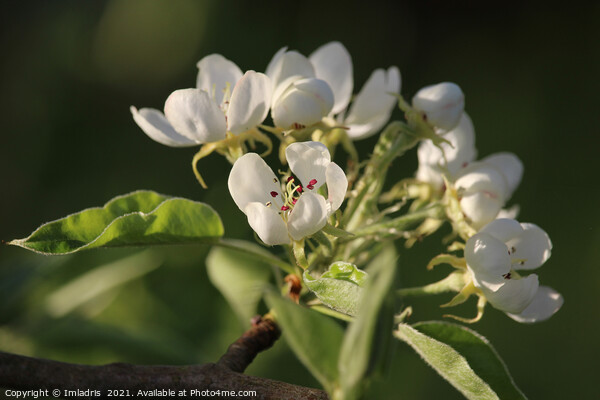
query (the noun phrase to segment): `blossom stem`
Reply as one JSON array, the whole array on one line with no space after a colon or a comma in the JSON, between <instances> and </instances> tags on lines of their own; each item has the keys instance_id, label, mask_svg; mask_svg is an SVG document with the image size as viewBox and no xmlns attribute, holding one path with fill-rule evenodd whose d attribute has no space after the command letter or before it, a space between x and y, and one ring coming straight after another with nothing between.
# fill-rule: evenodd
<instances>
[{"instance_id":1,"label":"blossom stem","mask_svg":"<svg viewBox=\"0 0 600 400\"><path fill-rule=\"evenodd\" d=\"M199 160L207 156L213 152L216 148L215 143L209 143L202 146L198 152L194 156L192 162L192 168L195 175L198 181L204 189L207 189L207 186L197 168L197 164Z\"/></svg>"},{"instance_id":2,"label":"blossom stem","mask_svg":"<svg viewBox=\"0 0 600 400\"><path fill-rule=\"evenodd\" d=\"M450 292L458 292L465 286L464 277L464 273L460 272L453 272L445 278L439 281L421 287L403 288L396 290L396 294L401 297L410 297L434 295Z\"/></svg>"},{"instance_id":3,"label":"blossom stem","mask_svg":"<svg viewBox=\"0 0 600 400\"><path fill-rule=\"evenodd\" d=\"M310 237L314 238L325 250L326 254L328 253L330 255L333 250L333 246L331 242L323 232L324 231L319 231Z\"/></svg>"},{"instance_id":4,"label":"blossom stem","mask_svg":"<svg viewBox=\"0 0 600 400\"><path fill-rule=\"evenodd\" d=\"M258 251L252 246L248 246L248 243L244 241L232 239L222 239L215 242L214 245L240 251L251 257L264 262L270 265L274 265L280 268L288 274L296 274L297 272L295 268L290 264L273 255L267 251Z\"/></svg>"},{"instance_id":5,"label":"blossom stem","mask_svg":"<svg viewBox=\"0 0 600 400\"><path fill-rule=\"evenodd\" d=\"M293 241L293 250L294 256L296 260L297 265L301 267L304 271L308 268L308 264L305 253L305 246L304 239L302 239L298 241Z\"/></svg>"},{"instance_id":6,"label":"blossom stem","mask_svg":"<svg viewBox=\"0 0 600 400\"><path fill-rule=\"evenodd\" d=\"M404 232L407 228L428 218L432 218L439 219L444 217L444 208L439 204L434 204L427 208L398 217L393 219L370 225L352 232L355 235L341 240L349 241L358 238L367 236L390 237L396 237Z\"/></svg>"},{"instance_id":7,"label":"blossom stem","mask_svg":"<svg viewBox=\"0 0 600 400\"><path fill-rule=\"evenodd\" d=\"M344 217L343 224L348 230L352 230L361 225L366 217L370 214L376 213L376 205L381 192L387 171L392 161L416 145L420 139L411 129L407 124L396 121L389 124L381 135L363 175L356 184L355 195L349 201Z\"/></svg>"}]
</instances>

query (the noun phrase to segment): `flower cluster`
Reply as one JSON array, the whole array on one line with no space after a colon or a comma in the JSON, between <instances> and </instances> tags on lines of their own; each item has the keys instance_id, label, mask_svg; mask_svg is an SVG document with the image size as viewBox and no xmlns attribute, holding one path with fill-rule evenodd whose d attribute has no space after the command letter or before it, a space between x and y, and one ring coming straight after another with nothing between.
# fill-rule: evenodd
<instances>
[{"instance_id":1,"label":"flower cluster","mask_svg":"<svg viewBox=\"0 0 600 400\"><path fill-rule=\"evenodd\" d=\"M562 295L548 287L539 285L537 275L526 272L542 265L550 256L551 243L547 234L536 225L516 222L516 210L504 208L521 181L524 166L515 154L504 152L492 154L478 160L473 123L465 111L465 95L457 84L446 82L424 87L415 94L410 104L400 96L401 78L397 67L375 70L354 97L353 63L347 50L340 42L330 42L320 47L307 57L285 47L276 52L263 73L251 70L244 72L233 62L218 54L209 55L199 61L196 87L174 91L165 102L164 113L155 109L130 107L134 120L149 137L160 143L175 147L203 145L192 162L198 180L205 185L195 166L198 160L214 151L223 155L233 164L227 183L231 196L262 243L268 246L288 246L290 258L306 272L288 279L297 282L310 276L309 290L316 290L315 279L343 279L326 266L341 263L365 277L366 273L357 268L376 255L384 241L405 238L409 246L438 229L446 220L452 224L453 236L463 240L452 245L449 251L464 250L464 258L445 254L435 257L431 265L447 262L459 269L446 280L431 285L460 292L448 305L460 304L473 294L479 297L479 314L471 322L478 320L487 301L519 322L535 322L549 318L562 306ZM387 170L394 159L418 144L418 167L415 177L402 180L386 193L382 193ZM361 164L353 142L376 134L382 132L370 160ZM272 149L272 136L280 142L279 154L283 167L275 173L263 159ZM344 169L331 159L338 143L348 152L348 166ZM405 115L405 120L388 123L396 103ZM336 297L315 293L316 298L334 310L340 310L340 305L326 302ZM299 302L302 284L296 283L289 296ZM261 155L254 151L255 141L266 145L267 151ZM378 210L379 203L398 201L384 210ZM409 203L406 214L391 217ZM306 257L305 243L313 251ZM410 229L413 222L422 223L415 229Z\"/></svg>"},{"instance_id":2,"label":"flower cluster","mask_svg":"<svg viewBox=\"0 0 600 400\"><path fill-rule=\"evenodd\" d=\"M516 155L507 152L495 153L476 162L475 132L471 118L463 111L464 97L459 87L451 83L442 83L421 90L413 100L413 106L418 110L423 110L426 119L446 142L436 145L430 141L422 142L418 149L419 166L416 175L417 179L430 184L439 190L444 189L444 179L455 186L463 215L474 229L478 229L495 219L520 183L523 172L523 165Z\"/></svg>"},{"instance_id":3,"label":"flower cluster","mask_svg":"<svg viewBox=\"0 0 600 400\"><path fill-rule=\"evenodd\" d=\"M442 83L421 89L413 99L412 105L435 132L446 141L435 145L432 141L421 142L418 149L419 166L415 176L418 181L428 183L436 192L452 198L459 208L447 207L447 216L452 221L463 220L467 222L467 227L456 224L455 229L464 237L468 238L465 245L465 259L468 273L465 277L466 285L461 297L472 292L519 322L535 322L547 319L561 307L563 300L559 293L548 287L539 285L536 273L522 276L516 270L527 271L541 266L550 256L552 244L545 231L531 223L520 223L513 219L517 211L502 209L522 180L523 164L515 154L505 152L495 153L476 162L475 132L472 121L464 111L464 95L458 86L452 83Z\"/></svg>"},{"instance_id":4,"label":"flower cluster","mask_svg":"<svg viewBox=\"0 0 600 400\"><path fill-rule=\"evenodd\" d=\"M552 244L545 231L531 223L520 223L511 219L495 219L466 241L465 256L468 270L471 275L474 286L479 289L485 297L494 307L506 312L508 316L519 322L537 322L549 318L562 306L563 300L561 295L552 288L539 285L537 274L522 276L517 271L526 272L540 267L550 257Z\"/></svg>"},{"instance_id":5,"label":"flower cluster","mask_svg":"<svg viewBox=\"0 0 600 400\"><path fill-rule=\"evenodd\" d=\"M302 129L323 122L331 126L343 125L352 139L360 139L373 135L383 127L388 120L397 99L390 93L399 93L401 83L399 69L395 67L375 70L350 105L353 88L353 68L350 54L340 42L332 42L320 47L308 57L284 47L277 52L269 63L264 74L250 70L245 73L233 62L218 54L213 54L205 57L197 63L198 73L196 88L176 90L166 99L164 113L153 108L131 109L135 121L148 136L159 143L175 147L191 146L224 140L228 133L237 135L254 130L265 121L270 109L275 128L285 130Z\"/></svg>"}]
</instances>

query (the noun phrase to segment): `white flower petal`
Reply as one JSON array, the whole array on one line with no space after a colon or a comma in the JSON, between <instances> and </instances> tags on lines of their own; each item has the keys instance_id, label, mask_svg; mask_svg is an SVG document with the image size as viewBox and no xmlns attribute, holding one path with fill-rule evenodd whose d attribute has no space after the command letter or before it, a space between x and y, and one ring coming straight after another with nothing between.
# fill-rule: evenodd
<instances>
[{"instance_id":1,"label":"white flower petal","mask_svg":"<svg viewBox=\"0 0 600 400\"><path fill-rule=\"evenodd\" d=\"M329 114L333 105L333 94L326 82L319 79L311 78L297 80L286 89L274 102L272 110L272 117L275 125L281 128L286 129L292 128L297 124L304 126L309 126L321 121L323 117Z\"/></svg>"},{"instance_id":2,"label":"white flower petal","mask_svg":"<svg viewBox=\"0 0 600 400\"><path fill-rule=\"evenodd\" d=\"M165 116L177 132L186 137L199 143L204 143L218 141L226 138L226 121L222 111L208 93L199 89L183 89L174 91L167 99L165 103Z\"/></svg>"},{"instance_id":3,"label":"white flower petal","mask_svg":"<svg viewBox=\"0 0 600 400\"><path fill-rule=\"evenodd\" d=\"M271 80L273 86L273 90L277 90L280 84L288 79L288 78L296 76L304 78L315 78L315 73L314 68L310 61L304 56L296 51L287 51L286 53L285 48L277 52L267 68L266 74Z\"/></svg>"},{"instance_id":4,"label":"white flower petal","mask_svg":"<svg viewBox=\"0 0 600 400\"><path fill-rule=\"evenodd\" d=\"M288 217L288 230L290 235L295 241L311 235L319 231L325 226L327 218L327 206L325 198L320 195L312 193L303 193L300 197Z\"/></svg>"},{"instance_id":5,"label":"white flower petal","mask_svg":"<svg viewBox=\"0 0 600 400\"><path fill-rule=\"evenodd\" d=\"M505 243L514 238L517 237L523 233L523 228L519 222L513 219L501 219L499 218L489 223L482 228L479 232L482 233L486 233L492 236Z\"/></svg>"},{"instance_id":6,"label":"white flower petal","mask_svg":"<svg viewBox=\"0 0 600 400\"><path fill-rule=\"evenodd\" d=\"M530 304L521 312L517 314L507 313L508 316L517 321L523 323L531 323L544 321L550 317L560 309L564 301L560 293L549 287L545 286L540 286Z\"/></svg>"},{"instance_id":7,"label":"white flower petal","mask_svg":"<svg viewBox=\"0 0 600 400\"><path fill-rule=\"evenodd\" d=\"M422 141L419 147L418 154L419 163L434 164L432 165L443 164L454 175L462 168L475 159L476 155L475 142L475 134L473 125L471 120L466 113L463 113L459 123L456 128L443 134L443 138L451 143L441 143L441 146L444 151L445 161L441 150L430 141Z\"/></svg>"},{"instance_id":8,"label":"white flower petal","mask_svg":"<svg viewBox=\"0 0 600 400\"><path fill-rule=\"evenodd\" d=\"M197 83L196 87L203 90L212 95L214 89L214 96L216 103L220 105L223 100L224 91L228 82L232 88L242 76L242 72L236 64L219 54L211 54L201 59L197 64L199 71L197 78Z\"/></svg>"},{"instance_id":9,"label":"white flower petal","mask_svg":"<svg viewBox=\"0 0 600 400\"><path fill-rule=\"evenodd\" d=\"M508 189L508 184L503 174L496 168L493 165L481 162L474 162L461 170L455 183L455 187L469 194L476 192L488 192L490 196L497 197L504 203Z\"/></svg>"},{"instance_id":10,"label":"white flower petal","mask_svg":"<svg viewBox=\"0 0 600 400\"><path fill-rule=\"evenodd\" d=\"M418 91L412 100L413 107L426 115L427 121L434 126L444 130L450 130L455 128L463 112L464 106L464 94L458 85L450 82L445 82L425 87Z\"/></svg>"},{"instance_id":11,"label":"white flower petal","mask_svg":"<svg viewBox=\"0 0 600 400\"><path fill-rule=\"evenodd\" d=\"M490 191L478 191L471 193L464 193L460 201L460 205L463 212L475 229L478 229L496 218L504 203L500 195Z\"/></svg>"},{"instance_id":12,"label":"white flower petal","mask_svg":"<svg viewBox=\"0 0 600 400\"><path fill-rule=\"evenodd\" d=\"M508 189L506 193L506 199L510 198L515 190L517 188L521 181L523 173L523 164L517 156L512 153L501 152L503 153L496 153L486 157L480 161L490 164L497 168L506 178L508 185Z\"/></svg>"},{"instance_id":13,"label":"white flower petal","mask_svg":"<svg viewBox=\"0 0 600 400\"><path fill-rule=\"evenodd\" d=\"M508 208L505 208L501 209L497 216L498 219L504 219L502 218L511 219L515 219L517 218L520 211L520 205L516 204Z\"/></svg>"},{"instance_id":14,"label":"white flower petal","mask_svg":"<svg viewBox=\"0 0 600 400\"><path fill-rule=\"evenodd\" d=\"M440 167L432 165L426 164L419 164L417 171L415 176L417 180L428 183L438 188L442 188L444 184L442 177L443 172Z\"/></svg>"},{"instance_id":15,"label":"white flower petal","mask_svg":"<svg viewBox=\"0 0 600 400\"><path fill-rule=\"evenodd\" d=\"M327 82L333 91L334 97L334 104L332 110L332 114L337 114L345 109L349 104L353 88L353 70L351 57L348 51L340 42L334 41L321 46L310 55L309 59L315 70L316 77Z\"/></svg>"},{"instance_id":16,"label":"white flower petal","mask_svg":"<svg viewBox=\"0 0 600 400\"><path fill-rule=\"evenodd\" d=\"M509 272L511 268L511 262L506 245L501 241L486 233L477 233L467 240L464 253L467 264L473 275L475 285L480 288L484 287L492 291L496 291L504 284L504 280L503 276Z\"/></svg>"},{"instance_id":17,"label":"white flower petal","mask_svg":"<svg viewBox=\"0 0 600 400\"><path fill-rule=\"evenodd\" d=\"M190 139L176 132L163 113L158 110L149 108L143 108L138 111L134 106L130 106L130 110L137 125L152 139L162 144L173 147L185 147L194 146L201 143L199 141Z\"/></svg>"},{"instance_id":18,"label":"white flower petal","mask_svg":"<svg viewBox=\"0 0 600 400\"><path fill-rule=\"evenodd\" d=\"M332 162L327 165L326 172L326 179L328 194L328 215L330 215L339 208L344 200L348 185L348 180L343 170L336 163Z\"/></svg>"},{"instance_id":19,"label":"white flower petal","mask_svg":"<svg viewBox=\"0 0 600 400\"><path fill-rule=\"evenodd\" d=\"M270 61L265 70L265 74L271 78L274 75L276 66L278 69L279 65L279 61L281 57L285 54L288 48L286 45L278 50Z\"/></svg>"},{"instance_id":20,"label":"white flower petal","mask_svg":"<svg viewBox=\"0 0 600 400\"><path fill-rule=\"evenodd\" d=\"M519 313L525 310L527 306L531 303L535 296L539 286L538 276L535 273L521 279L506 279L504 285L494 292L482 289L488 301L496 308L509 313Z\"/></svg>"},{"instance_id":21,"label":"white flower petal","mask_svg":"<svg viewBox=\"0 0 600 400\"><path fill-rule=\"evenodd\" d=\"M519 235L506 242L507 246L511 249L511 258L524 261L514 268L524 270L528 270L537 268L543 264L550 258L551 254L552 244L550 239L546 232L534 224L528 223L521 223L523 230Z\"/></svg>"},{"instance_id":22,"label":"white flower petal","mask_svg":"<svg viewBox=\"0 0 600 400\"><path fill-rule=\"evenodd\" d=\"M445 167L451 179L463 168L475 159L477 152L475 145L475 134L472 122L466 113L463 114L457 127L442 136L451 143L441 143L441 149L434 145L432 141L422 141L419 146L418 150L419 170L422 165L427 165L434 170L440 175L444 172L440 166ZM429 177L429 171L424 171L417 175L417 179L434 184L437 186L441 186L442 181L441 177L435 177L431 180L425 180Z\"/></svg>"},{"instance_id":23,"label":"white flower petal","mask_svg":"<svg viewBox=\"0 0 600 400\"><path fill-rule=\"evenodd\" d=\"M252 71L247 71L233 89L227 114L228 130L235 134L240 134L253 128L263 122L267 115L270 107L271 101L272 88L270 80L266 75Z\"/></svg>"},{"instance_id":24,"label":"white flower petal","mask_svg":"<svg viewBox=\"0 0 600 400\"><path fill-rule=\"evenodd\" d=\"M253 202L258 202L264 206L269 202L272 202L272 208L278 211L283 204L281 196L281 187L279 182L271 169L259 155L255 153L247 153L238 159L234 164L231 170L228 180L228 187L232 197L237 206L244 212L247 205Z\"/></svg>"},{"instance_id":25,"label":"white flower petal","mask_svg":"<svg viewBox=\"0 0 600 400\"><path fill-rule=\"evenodd\" d=\"M253 202L248 204L243 211L247 215L249 224L265 244L271 245L288 244L291 242L289 238L286 225L281 216L279 215L277 210L272 207L267 207L263 204L258 202Z\"/></svg>"},{"instance_id":26,"label":"white flower petal","mask_svg":"<svg viewBox=\"0 0 600 400\"><path fill-rule=\"evenodd\" d=\"M349 127L348 134L352 139L356 140L368 137L377 132L387 122L396 103L397 98L387 93L399 93L401 84L401 80L400 73L397 67L391 67L386 71L379 69L375 70L364 85L352 103L344 124Z\"/></svg>"},{"instance_id":27,"label":"white flower petal","mask_svg":"<svg viewBox=\"0 0 600 400\"><path fill-rule=\"evenodd\" d=\"M290 145L286 148L286 158L291 170L300 180L304 188L304 191L310 190L307 187L313 179L317 181L313 184L314 188L311 190L316 191L321 186L326 183L326 170L331 161L330 153L325 145L319 142L297 142Z\"/></svg>"}]
</instances>

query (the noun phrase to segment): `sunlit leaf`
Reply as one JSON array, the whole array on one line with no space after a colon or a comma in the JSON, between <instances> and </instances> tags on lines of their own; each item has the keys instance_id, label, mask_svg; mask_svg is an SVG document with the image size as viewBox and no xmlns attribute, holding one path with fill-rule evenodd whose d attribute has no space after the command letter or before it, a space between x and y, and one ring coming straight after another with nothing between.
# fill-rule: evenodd
<instances>
[{"instance_id":1,"label":"sunlit leaf","mask_svg":"<svg viewBox=\"0 0 600 400\"><path fill-rule=\"evenodd\" d=\"M419 322L412 327L431 338L450 346L466 359L472 370L494 390L500 399L526 399L525 395L518 388L512 378L506 366L496 351L486 338L465 326L441 321Z\"/></svg>"},{"instance_id":2,"label":"sunlit leaf","mask_svg":"<svg viewBox=\"0 0 600 400\"><path fill-rule=\"evenodd\" d=\"M317 297L322 303L335 310L351 316L355 316L357 312L363 290L362 286L366 280L367 274L357 268L353 264L342 262L336 262L331 265L328 270L318 278L313 278L306 270L303 275L303 279L306 285Z\"/></svg>"},{"instance_id":3,"label":"sunlit leaf","mask_svg":"<svg viewBox=\"0 0 600 400\"><path fill-rule=\"evenodd\" d=\"M58 220L47 223L41 226L25 239L12 240L9 244L19 246L43 254L53 255L74 253L81 250L102 247L141 246L164 244L199 243L210 243L223 235L223 226L217 213L209 205L185 199L169 197L150 191L137 191L132 193L114 198L101 208L90 208Z\"/></svg>"},{"instance_id":4,"label":"sunlit leaf","mask_svg":"<svg viewBox=\"0 0 600 400\"><path fill-rule=\"evenodd\" d=\"M500 397L474 370L464 352L465 347L476 346L477 350L473 349L467 352L470 359L473 353L482 350L489 355L489 346L481 338L465 328L453 324L437 325L443 323L426 323L419 326L423 331L402 322L394 333L394 336L410 345L429 365L468 399L476 400L499 399L523 399L524 397L518 391L516 396ZM489 359L483 363L497 362L498 358L494 356L495 360ZM431 332L434 338L423 332ZM487 358L483 354L478 360Z\"/></svg>"}]
</instances>

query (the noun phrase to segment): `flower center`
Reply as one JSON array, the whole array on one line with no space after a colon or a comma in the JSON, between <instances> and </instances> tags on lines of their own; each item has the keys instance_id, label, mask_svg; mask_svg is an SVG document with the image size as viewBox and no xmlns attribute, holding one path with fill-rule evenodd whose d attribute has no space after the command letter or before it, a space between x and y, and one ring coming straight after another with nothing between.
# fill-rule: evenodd
<instances>
[{"instance_id":1,"label":"flower center","mask_svg":"<svg viewBox=\"0 0 600 400\"><path fill-rule=\"evenodd\" d=\"M296 183L296 178L292 176L288 176L284 187L283 188L281 196L283 199L283 203L280 207L276 198L281 194L277 191L273 190L269 192L270 195L276 204L275 206L280 208L279 213L286 222L289 214L296 204L298 200L304 191L302 184ZM317 183L317 179L311 179L306 187L308 189L312 191ZM274 206L273 202L269 201L265 204L268 208ZM274 178L274 183L278 183L278 180Z\"/></svg>"}]
</instances>

